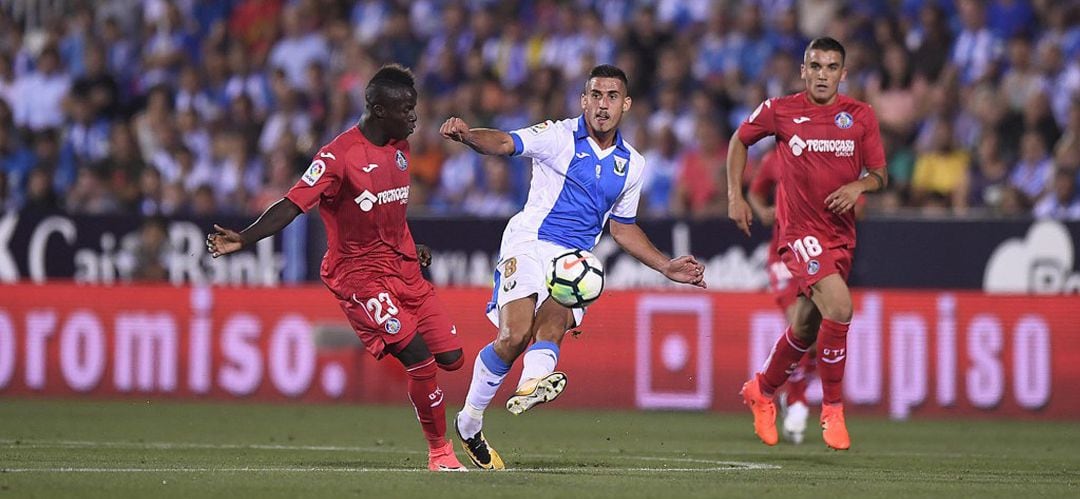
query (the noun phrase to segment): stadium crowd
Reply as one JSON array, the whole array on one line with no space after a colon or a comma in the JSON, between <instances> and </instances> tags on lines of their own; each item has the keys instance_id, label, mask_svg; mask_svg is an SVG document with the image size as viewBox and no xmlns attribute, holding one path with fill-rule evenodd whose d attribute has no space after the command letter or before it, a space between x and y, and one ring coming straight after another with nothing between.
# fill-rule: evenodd
<instances>
[{"instance_id":1,"label":"stadium crowd","mask_svg":"<svg viewBox=\"0 0 1080 499\"><path fill-rule=\"evenodd\" d=\"M520 158L483 157L438 137L438 125L451 114L474 124L509 129L580 114L579 98L585 73L597 63L613 62L630 74L633 104L621 132L649 161L640 212L643 216L722 217L726 211L725 157L730 133L763 99L800 90L799 65L807 41L824 34L846 43L848 76L841 91L874 104L881 124L891 179L887 194L870 198L869 211L881 214L1028 216L1080 219L1080 2L1043 0L637 0L458 0L122 0L37 2L14 0L0 3L0 205L4 209L62 210L76 214L139 213L145 215L257 214L294 184L318 146L354 124L363 110L364 84L382 63L397 62L413 68L420 83L419 128L411 139L411 211L443 215L510 216L523 204L531 172ZM750 151L758 161L773 145L760 143Z\"/></svg>"}]
</instances>

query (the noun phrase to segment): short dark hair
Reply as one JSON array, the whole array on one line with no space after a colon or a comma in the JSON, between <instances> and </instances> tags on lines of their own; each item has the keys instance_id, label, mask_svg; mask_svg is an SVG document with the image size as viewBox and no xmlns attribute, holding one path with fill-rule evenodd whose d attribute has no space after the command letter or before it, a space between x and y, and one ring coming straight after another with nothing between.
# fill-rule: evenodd
<instances>
[{"instance_id":1,"label":"short dark hair","mask_svg":"<svg viewBox=\"0 0 1080 499\"><path fill-rule=\"evenodd\" d=\"M591 79L599 77L606 78L615 78L621 80L626 88L629 89L629 85L628 78L623 70L611 64L602 64L594 67L589 73L588 78L586 81L586 87Z\"/></svg>"},{"instance_id":2,"label":"short dark hair","mask_svg":"<svg viewBox=\"0 0 1080 499\"><path fill-rule=\"evenodd\" d=\"M843 64L846 59L846 51L840 42L830 37L820 37L812 40L805 49L804 56L811 50L830 51L838 52L841 56L841 63Z\"/></svg>"},{"instance_id":3,"label":"short dark hair","mask_svg":"<svg viewBox=\"0 0 1080 499\"><path fill-rule=\"evenodd\" d=\"M387 93L398 90L410 90L415 92L415 78L411 70L399 64L394 63L384 65L375 73L366 86L365 95L365 99L369 105L381 102Z\"/></svg>"}]
</instances>

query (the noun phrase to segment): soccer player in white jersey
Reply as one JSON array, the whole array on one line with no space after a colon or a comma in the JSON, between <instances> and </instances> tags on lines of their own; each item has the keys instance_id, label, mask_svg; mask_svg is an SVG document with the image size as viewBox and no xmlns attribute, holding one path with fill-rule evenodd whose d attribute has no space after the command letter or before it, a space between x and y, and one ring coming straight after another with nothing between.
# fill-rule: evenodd
<instances>
[{"instance_id":1,"label":"soccer player in white jersey","mask_svg":"<svg viewBox=\"0 0 1080 499\"><path fill-rule=\"evenodd\" d=\"M564 389L567 375L555 371L563 335L580 324L585 310L567 308L550 299L545 284L545 269L555 256L576 249L592 250L610 218L610 234L625 251L673 281L705 288L704 267L691 256L670 259L658 250L636 224L635 219L645 164L643 156L623 140L618 128L622 115L631 108L627 77L620 68L602 64L591 71L581 96L582 116L555 122L548 121L523 129L507 132L493 129L472 128L457 116L446 120L439 131L445 138L465 144L484 155L522 155L533 159L530 190L525 208L509 221L502 238L499 261L495 270L495 289L487 314L499 329L496 339L481 350L475 361L472 380L462 413L458 413L455 424L469 458L481 469L504 469L504 463L496 451L489 446L481 430L483 414L513 363L524 351L523 370L516 392L507 403L507 409L518 415L539 403L553 401Z\"/></svg>"}]
</instances>

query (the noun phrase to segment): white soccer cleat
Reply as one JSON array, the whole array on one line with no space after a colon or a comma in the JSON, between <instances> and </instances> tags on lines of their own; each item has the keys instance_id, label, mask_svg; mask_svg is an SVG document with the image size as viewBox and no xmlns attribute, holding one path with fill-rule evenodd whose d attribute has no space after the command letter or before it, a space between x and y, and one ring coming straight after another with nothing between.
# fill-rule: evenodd
<instances>
[{"instance_id":1,"label":"white soccer cleat","mask_svg":"<svg viewBox=\"0 0 1080 499\"><path fill-rule=\"evenodd\" d=\"M796 402L785 407L783 419L783 435L785 439L795 444L801 444L804 439L804 433L806 429L809 412L807 405L802 402Z\"/></svg>"},{"instance_id":2,"label":"white soccer cleat","mask_svg":"<svg viewBox=\"0 0 1080 499\"><path fill-rule=\"evenodd\" d=\"M507 410L513 414L518 415L538 404L554 401L563 391L568 380L564 373L556 371L542 377L528 380L519 388L515 394L509 398L506 404Z\"/></svg>"}]
</instances>

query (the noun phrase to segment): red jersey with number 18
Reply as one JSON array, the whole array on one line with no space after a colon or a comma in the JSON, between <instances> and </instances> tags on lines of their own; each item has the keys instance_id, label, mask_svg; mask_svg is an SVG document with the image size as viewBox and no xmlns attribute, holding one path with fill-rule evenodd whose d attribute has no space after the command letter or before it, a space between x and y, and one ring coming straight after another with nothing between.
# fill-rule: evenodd
<instances>
[{"instance_id":1,"label":"red jersey with number 18","mask_svg":"<svg viewBox=\"0 0 1080 499\"><path fill-rule=\"evenodd\" d=\"M767 135L775 135L781 162L780 183L783 192L778 201L777 211L783 213L782 239L785 244L810 236L816 237L823 248L855 247L855 222L854 209L838 215L827 209L825 199L838 188L859 178L863 169L883 168L886 163L877 120L870 105L840 94L832 105L822 106L812 103L804 91L796 94L766 100L743 122L738 131L739 140L748 147Z\"/></svg>"},{"instance_id":2,"label":"red jersey with number 18","mask_svg":"<svg viewBox=\"0 0 1080 499\"><path fill-rule=\"evenodd\" d=\"M406 213L410 182L408 167L409 146L407 141L392 141L382 147L374 145L354 126L321 148L301 178L285 196L306 212L316 205L320 205L320 214L326 226L328 247L322 263L321 274L324 282L333 290L338 290L346 277L389 275L419 276L420 272L413 238L407 224Z\"/></svg>"}]
</instances>

